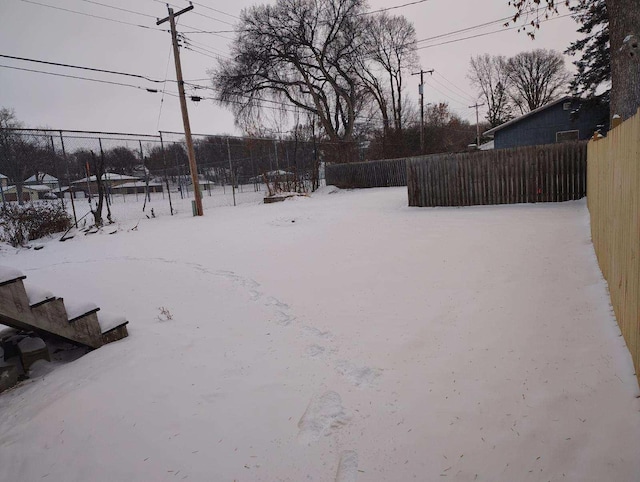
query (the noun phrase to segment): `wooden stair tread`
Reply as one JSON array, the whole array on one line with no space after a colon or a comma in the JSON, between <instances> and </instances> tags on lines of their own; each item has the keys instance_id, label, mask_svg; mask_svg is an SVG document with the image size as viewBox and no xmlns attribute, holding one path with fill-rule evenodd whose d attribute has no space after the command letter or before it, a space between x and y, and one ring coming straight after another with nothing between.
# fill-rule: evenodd
<instances>
[{"instance_id":1,"label":"wooden stair tread","mask_svg":"<svg viewBox=\"0 0 640 482\"><path fill-rule=\"evenodd\" d=\"M25 286L25 290L29 301L29 305L32 307L42 304L55 298L54 294L50 291L46 289L36 286L29 284Z\"/></svg>"},{"instance_id":2,"label":"wooden stair tread","mask_svg":"<svg viewBox=\"0 0 640 482\"><path fill-rule=\"evenodd\" d=\"M25 279L26 277L20 270L13 268L5 266L0 266L0 286L14 282L21 279Z\"/></svg>"},{"instance_id":3,"label":"wooden stair tread","mask_svg":"<svg viewBox=\"0 0 640 482\"><path fill-rule=\"evenodd\" d=\"M101 332L103 334L122 326L128 324L128 322L124 316L102 311L97 314Z\"/></svg>"},{"instance_id":4,"label":"wooden stair tread","mask_svg":"<svg viewBox=\"0 0 640 482\"><path fill-rule=\"evenodd\" d=\"M92 313L96 313L100 308L94 303L90 302L70 302L66 300L64 302L69 322L73 322L79 319Z\"/></svg>"}]
</instances>

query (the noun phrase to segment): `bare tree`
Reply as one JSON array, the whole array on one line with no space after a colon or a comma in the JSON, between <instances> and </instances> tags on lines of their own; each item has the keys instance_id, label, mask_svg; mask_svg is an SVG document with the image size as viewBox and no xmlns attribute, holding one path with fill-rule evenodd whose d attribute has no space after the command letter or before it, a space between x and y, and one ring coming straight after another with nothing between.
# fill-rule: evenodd
<instances>
[{"instance_id":1,"label":"bare tree","mask_svg":"<svg viewBox=\"0 0 640 482\"><path fill-rule=\"evenodd\" d=\"M513 102L523 114L540 107L557 98L566 91L570 76L564 66L564 59L560 53L552 50L538 49L530 52L523 52L509 59L507 65L507 70L511 85L510 95Z\"/></svg>"},{"instance_id":2,"label":"bare tree","mask_svg":"<svg viewBox=\"0 0 640 482\"><path fill-rule=\"evenodd\" d=\"M27 164L25 160L30 157L28 154L32 150L30 145L20 136L16 134L13 130L24 126L18 121L13 110L6 108L0 108L0 167L2 174L7 175L16 186L18 203L22 204L22 186L27 172Z\"/></svg>"},{"instance_id":3,"label":"bare tree","mask_svg":"<svg viewBox=\"0 0 640 482\"><path fill-rule=\"evenodd\" d=\"M337 143L353 141L357 115L367 97L356 71L359 59L365 48L362 32L364 0L277 0L275 4L254 6L242 12L237 36L233 42L231 60L221 60L217 68L211 72L215 89L219 91L219 101L233 108L237 118L251 114L260 109L265 102L285 102L317 117L330 140Z\"/></svg>"},{"instance_id":4,"label":"bare tree","mask_svg":"<svg viewBox=\"0 0 640 482\"><path fill-rule=\"evenodd\" d=\"M416 35L414 26L403 16L391 16L384 12L370 17L366 30L368 38L366 44L371 46L371 58L374 64L373 68L380 67L388 81L388 87L386 91L390 97L391 111L393 118L393 126L396 130L401 131L404 123L403 108L403 75L407 70L416 66L418 62L418 57L416 51ZM376 77L377 82L382 82Z\"/></svg>"},{"instance_id":5,"label":"bare tree","mask_svg":"<svg viewBox=\"0 0 640 482\"><path fill-rule=\"evenodd\" d=\"M612 115L617 114L625 119L634 115L640 106L640 3L636 0L605 0L610 33L611 71L611 104L610 111ZM557 13L557 5L562 4L569 4L568 0L509 0L509 4L517 10L513 22L521 22L524 17L524 24L533 25L533 30L539 28L540 16L548 16L550 11ZM540 10L531 10L541 3L545 4L547 8L541 15ZM535 18L531 20L526 18L526 12L536 11ZM533 31L527 32L533 36Z\"/></svg>"},{"instance_id":6,"label":"bare tree","mask_svg":"<svg viewBox=\"0 0 640 482\"><path fill-rule=\"evenodd\" d=\"M470 70L468 76L472 83L480 92L480 96L484 101L487 106L487 111L486 118L491 127L495 127L513 118L512 107L510 102L509 91L511 84L509 75L508 62L506 56L492 56L488 54L471 57L470 66Z\"/></svg>"}]
</instances>

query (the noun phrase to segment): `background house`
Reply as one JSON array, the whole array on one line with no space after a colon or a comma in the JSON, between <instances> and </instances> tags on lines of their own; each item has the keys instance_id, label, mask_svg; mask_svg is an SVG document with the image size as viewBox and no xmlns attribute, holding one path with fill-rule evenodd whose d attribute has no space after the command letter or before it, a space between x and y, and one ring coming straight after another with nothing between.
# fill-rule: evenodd
<instances>
[{"instance_id":1,"label":"background house","mask_svg":"<svg viewBox=\"0 0 640 482\"><path fill-rule=\"evenodd\" d=\"M60 185L59 180L55 177L45 173L40 172L30 177L24 181L23 185L43 185L48 186L52 190L58 190Z\"/></svg>"},{"instance_id":2,"label":"background house","mask_svg":"<svg viewBox=\"0 0 640 482\"><path fill-rule=\"evenodd\" d=\"M33 185L22 185L22 201L27 202L50 198L51 189L49 186L32 184ZM9 186L3 191L4 200L10 202L14 202L18 200L17 189L15 185Z\"/></svg>"},{"instance_id":3,"label":"background house","mask_svg":"<svg viewBox=\"0 0 640 482\"><path fill-rule=\"evenodd\" d=\"M104 173L102 178L105 188L110 189L110 190L117 186L128 183L138 182L144 184L144 181L136 177L126 175L110 173ZM86 192L90 195L95 195L98 193L96 177L95 175L72 182L71 185L78 187Z\"/></svg>"},{"instance_id":4,"label":"background house","mask_svg":"<svg viewBox=\"0 0 640 482\"><path fill-rule=\"evenodd\" d=\"M149 182L147 186L144 180L139 180L132 182L126 182L121 184L115 185L111 188L111 192L113 195L134 194L144 194L147 192L147 188L150 193L156 193L163 192L163 185L158 182Z\"/></svg>"},{"instance_id":5,"label":"background house","mask_svg":"<svg viewBox=\"0 0 640 482\"><path fill-rule=\"evenodd\" d=\"M494 138L494 148L499 149L523 146L549 144L567 141L588 140L597 129L606 132L609 124L609 104L598 99L584 99L566 96L485 132L484 137Z\"/></svg>"}]
</instances>

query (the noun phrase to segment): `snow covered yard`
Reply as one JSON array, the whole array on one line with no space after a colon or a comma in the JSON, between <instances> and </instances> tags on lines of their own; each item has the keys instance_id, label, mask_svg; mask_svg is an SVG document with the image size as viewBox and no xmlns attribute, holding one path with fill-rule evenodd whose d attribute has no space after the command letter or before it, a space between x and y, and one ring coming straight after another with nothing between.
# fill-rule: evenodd
<instances>
[{"instance_id":1,"label":"snow covered yard","mask_svg":"<svg viewBox=\"0 0 640 482\"><path fill-rule=\"evenodd\" d=\"M192 219L186 202L172 219L160 208L156 219L141 219L128 202L113 207L121 222L117 233L80 236L63 243L51 239L41 251L2 249L0 264L21 268L31 281L69 299L90 300L107 310L123 312L130 321L128 337L51 371L45 361L34 366L35 377L0 396L0 481L276 481L476 481L637 481L640 473L640 403L632 363L609 307L607 292L593 253L585 202L468 208L418 209L406 207L406 187L329 193L328 187L312 197L267 205L254 203L206 209L215 197L204 197L205 217Z\"/></svg>"}]
</instances>

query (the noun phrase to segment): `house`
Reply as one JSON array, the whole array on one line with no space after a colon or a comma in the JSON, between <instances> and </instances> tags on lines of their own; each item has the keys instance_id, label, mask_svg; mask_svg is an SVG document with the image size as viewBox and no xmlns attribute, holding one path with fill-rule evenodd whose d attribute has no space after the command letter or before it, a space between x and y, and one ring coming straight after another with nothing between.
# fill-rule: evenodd
<instances>
[{"instance_id":1,"label":"house","mask_svg":"<svg viewBox=\"0 0 640 482\"><path fill-rule=\"evenodd\" d=\"M103 184L107 189L111 190L115 187L125 183L136 182L145 183L141 179L131 176L112 173L105 173L102 177ZM74 186L78 186L90 195L95 195L98 193L97 184L97 179L95 175L75 181L71 183Z\"/></svg>"},{"instance_id":2,"label":"house","mask_svg":"<svg viewBox=\"0 0 640 482\"><path fill-rule=\"evenodd\" d=\"M74 199L82 199L87 197L86 192L81 187L75 186L67 186L62 188L58 191L55 192L58 197L64 197L64 199L70 199L73 192Z\"/></svg>"},{"instance_id":3,"label":"house","mask_svg":"<svg viewBox=\"0 0 640 482\"><path fill-rule=\"evenodd\" d=\"M22 185L22 201L27 202L45 199L56 199L55 195L51 193L51 189L49 186L32 184L33 185ZM15 185L12 185L3 190L4 200L8 202L14 202L18 200L17 189Z\"/></svg>"},{"instance_id":4,"label":"house","mask_svg":"<svg viewBox=\"0 0 640 482\"><path fill-rule=\"evenodd\" d=\"M59 180L55 177L45 173L39 172L34 175L30 177L23 182L24 185L43 185L48 186L52 190L58 190L60 185Z\"/></svg>"},{"instance_id":5,"label":"house","mask_svg":"<svg viewBox=\"0 0 640 482\"><path fill-rule=\"evenodd\" d=\"M9 183L9 178L6 176L2 174L0 174L0 187L4 188L8 187Z\"/></svg>"},{"instance_id":6,"label":"house","mask_svg":"<svg viewBox=\"0 0 640 482\"><path fill-rule=\"evenodd\" d=\"M549 144L568 141L586 140L592 137L596 130L608 131L609 117L609 104L597 98L591 99L585 99L569 96L565 96L528 113L485 132L483 136L494 139L494 149L502 149L523 146Z\"/></svg>"},{"instance_id":7,"label":"house","mask_svg":"<svg viewBox=\"0 0 640 482\"><path fill-rule=\"evenodd\" d=\"M113 195L134 194L145 194L147 191L147 186L149 193L154 193L163 192L163 187L162 183L158 182L149 182L147 185L144 180L138 180L138 181L122 183L111 187L111 192Z\"/></svg>"}]
</instances>

